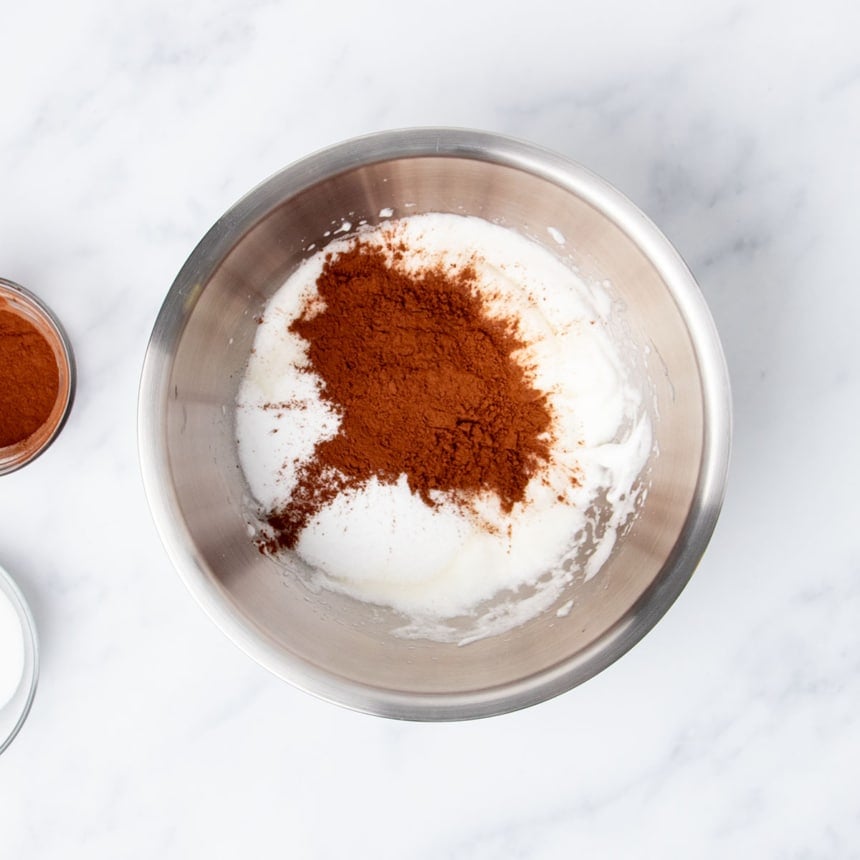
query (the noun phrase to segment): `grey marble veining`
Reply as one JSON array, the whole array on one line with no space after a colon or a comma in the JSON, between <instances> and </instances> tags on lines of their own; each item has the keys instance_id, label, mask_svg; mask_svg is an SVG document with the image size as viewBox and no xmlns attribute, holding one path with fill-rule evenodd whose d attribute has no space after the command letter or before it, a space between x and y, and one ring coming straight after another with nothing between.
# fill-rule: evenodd
<instances>
[{"instance_id":1,"label":"grey marble veining","mask_svg":"<svg viewBox=\"0 0 860 860\"><path fill-rule=\"evenodd\" d=\"M0 482L0 559L30 599L42 643L42 678L31 717L0 763L0 858L371 857L462 858L675 857L855 857L860 849L860 718L860 560L857 426L860 415L858 228L860 221L860 12L853 2L568 3L307 4L194 0L4 4L0 102L0 273L36 291L59 314L74 343L79 371L77 403L63 435L45 456ZM173 572L149 518L136 463L136 395L142 356L159 305L187 254L216 218L249 188L283 165L319 147L368 131L420 123L482 127L529 139L582 162L627 193L672 238L698 278L720 329L734 385L736 436L730 488L715 539L687 590L653 632L623 659L582 688L525 712L475 723L431 726L391 723L337 709L290 689L241 655L200 612Z\"/></svg>"}]
</instances>

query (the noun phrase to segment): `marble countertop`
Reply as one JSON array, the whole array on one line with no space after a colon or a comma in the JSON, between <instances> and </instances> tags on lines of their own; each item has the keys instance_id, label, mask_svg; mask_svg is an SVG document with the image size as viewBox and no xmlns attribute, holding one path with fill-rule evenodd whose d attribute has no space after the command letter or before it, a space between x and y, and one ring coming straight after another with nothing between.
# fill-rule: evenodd
<instances>
[{"instance_id":1,"label":"marble countertop","mask_svg":"<svg viewBox=\"0 0 860 860\"><path fill-rule=\"evenodd\" d=\"M75 347L79 380L75 407L61 437L42 458L0 481L0 563L13 574L30 603L41 635L41 681L29 721L0 761L0 858L293 857L297 858L850 857L860 852L860 561L859 446L850 440L860 417L858 245L860 222L860 8L853 2L550 3L312 4L242 0L83 1L4 5L0 116L0 274L38 293L63 320ZM710 548L690 584L662 621L632 652L590 682L550 702L507 716L461 724L409 725L352 713L298 692L253 663L208 621L176 576L155 532L144 497L136 453L136 394L145 346L159 307L183 260L217 217L255 183L304 154L359 133L410 125L460 125L508 133L547 146L590 167L631 196L675 242L699 280L721 332L735 391L735 444L728 497Z\"/></svg>"}]
</instances>

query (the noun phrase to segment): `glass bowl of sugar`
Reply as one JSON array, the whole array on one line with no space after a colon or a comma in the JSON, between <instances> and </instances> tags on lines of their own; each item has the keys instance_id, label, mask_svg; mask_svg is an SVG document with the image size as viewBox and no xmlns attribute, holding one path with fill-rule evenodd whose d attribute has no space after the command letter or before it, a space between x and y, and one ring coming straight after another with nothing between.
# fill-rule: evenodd
<instances>
[{"instance_id":1,"label":"glass bowl of sugar","mask_svg":"<svg viewBox=\"0 0 860 860\"><path fill-rule=\"evenodd\" d=\"M38 646L34 620L25 599L10 575L0 566L0 753L4 752L18 734L28 715L35 695L38 677Z\"/></svg>"}]
</instances>

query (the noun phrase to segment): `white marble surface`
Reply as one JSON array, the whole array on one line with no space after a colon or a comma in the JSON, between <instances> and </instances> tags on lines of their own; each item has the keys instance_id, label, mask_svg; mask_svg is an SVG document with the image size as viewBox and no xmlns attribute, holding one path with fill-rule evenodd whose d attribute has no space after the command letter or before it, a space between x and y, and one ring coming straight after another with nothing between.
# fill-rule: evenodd
<instances>
[{"instance_id":1,"label":"white marble surface","mask_svg":"<svg viewBox=\"0 0 860 860\"><path fill-rule=\"evenodd\" d=\"M860 576L858 290L860 211L860 12L856 3L601 2L300 4L246 0L2 3L0 122L0 273L33 289L55 309L73 338L79 373L77 403L61 439L39 461L0 482L0 563L13 573L32 604L42 639L42 679L31 717L0 763L0 858L291 857L295 858L852 857L860 856ZM531 139L589 165L632 197L673 239L699 278L722 334L735 389L736 437L730 490L714 540L691 584L656 629L626 657L584 687L522 713L466 724L401 724L347 712L292 689L247 659L206 619L174 574L149 518L135 456L136 389L146 341L161 301L186 255L215 219L248 188L290 161L329 143L363 132L420 123L481 127Z\"/></svg>"}]
</instances>

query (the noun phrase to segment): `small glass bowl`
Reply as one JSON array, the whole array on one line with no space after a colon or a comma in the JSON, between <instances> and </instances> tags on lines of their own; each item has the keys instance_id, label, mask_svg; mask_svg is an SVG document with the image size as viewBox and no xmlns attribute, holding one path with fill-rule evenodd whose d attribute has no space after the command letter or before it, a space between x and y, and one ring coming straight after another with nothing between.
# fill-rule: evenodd
<instances>
[{"instance_id":1,"label":"small glass bowl","mask_svg":"<svg viewBox=\"0 0 860 860\"><path fill-rule=\"evenodd\" d=\"M24 662L22 675L16 691L8 702L0 708L0 755L9 746L19 732L29 713L35 694L38 680L39 668L38 642L34 620L25 599L9 574L0 566L0 592L6 596L17 614L21 625L24 645Z\"/></svg>"},{"instance_id":2,"label":"small glass bowl","mask_svg":"<svg viewBox=\"0 0 860 860\"><path fill-rule=\"evenodd\" d=\"M59 388L56 400L49 416L41 427L24 440L0 449L0 476L14 471L33 460L51 444L60 432L67 418L73 402L75 387L75 368L71 345L61 325L50 309L34 295L16 283L0 278L0 310L6 310L21 316L33 325L46 339L55 354L59 371Z\"/></svg>"}]
</instances>

